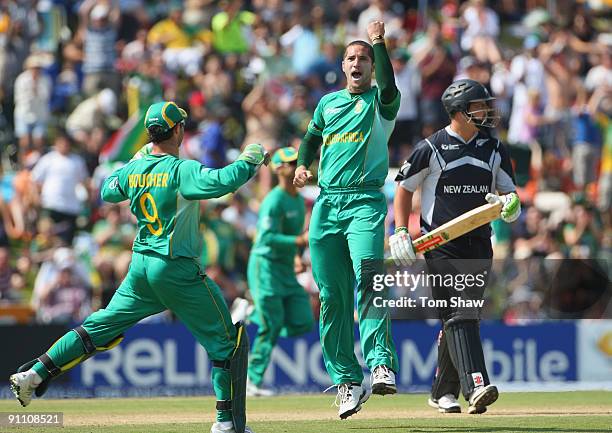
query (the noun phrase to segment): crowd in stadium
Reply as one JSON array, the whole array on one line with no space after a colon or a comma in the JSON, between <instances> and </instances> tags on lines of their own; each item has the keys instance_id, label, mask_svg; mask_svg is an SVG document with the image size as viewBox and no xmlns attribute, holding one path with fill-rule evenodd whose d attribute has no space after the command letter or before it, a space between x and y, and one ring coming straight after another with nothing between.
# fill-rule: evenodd
<instances>
[{"instance_id":1,"label":"crowd in stadium","mask_svg":"<svg viewBox=\"0 0 612 433\"><path fill-rule=\"evenodd\" d=\"M439 97L454 79L468 77L482 82L494 96L503 121L496 132L511 151L524 213L514 225L494 222L496 270L488 312L511 323L550 317L603 317L607 299L599 291L602 285L588 276L598 265L586 261L586 276L558 299L546 287L555 258L598 259L609 267L612 255L612 34L606 1L519 1L449 0L417 1L367 0L318 1L236 0L94 0L1 0L0 5L0 144L2 151L0 209L0 307L20 318L19 306L29 305L23 319L45 323L77 321L106 304L127 271L136 227L127 206L102 203L98 191L105 176L123 163L104 154L109 147L130 146L130 138L113 135L139 110L158 100L174 100L189 113L182 155L214 168L230 163L245 144L259 142L271 151L284 146L298 146L320 96L345 86L341 64L343 46L354 39L367 39L366 25L376 18L386 22L386 41L402 97L400 110L389 148L392 167L398 167L418 141L449 122ZM201 227L205 245L202 256L208 275L222 286L228 303L245 292L246 263L257 220L258 203L276 182L270 170L262 170L256 181L232 196L202 204ZM392 203L394 184L389 181L387 226L393 232ZM410 230L417 237L419 208L415 205ZM301 280L316 299L314 282L306 272Z\"/></svg>"}]
</instances>

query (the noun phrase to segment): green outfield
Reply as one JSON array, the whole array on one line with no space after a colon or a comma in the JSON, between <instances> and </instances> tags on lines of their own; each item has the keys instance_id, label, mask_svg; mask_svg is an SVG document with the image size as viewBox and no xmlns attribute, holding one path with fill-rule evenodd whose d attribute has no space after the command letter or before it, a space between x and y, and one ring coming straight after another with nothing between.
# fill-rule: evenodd
<instances>
[{"instance_id":1,"label":"green outfield","mask_svg":"<svg viewBox=\"0 0 612 433\"><path fill-rule=\"evenodd\" d=\"M271 398L249 399L249 423L256 433L396 433L445 431L454 433L467 432L565 432L569 433L610 432L612 428L612 392L561 392L557 393L502 393L499 400L484 415L452 414L440 414L426 405L426 395L414 394L371 398L360 412L345 422L335 419L336 409L331 406L334 395L289 395ZM26 409L21 408L16 401L0 400L0 412L22 413L39 411L43 412L63 411L65 428L61 429L24 427L0 427L1 432L50 432L54 431L88 433L111 432L137 433L172 432L208 433L213 419L213 398L168 398L134 399L36 400Z\"/></svg>"}]
</instances>

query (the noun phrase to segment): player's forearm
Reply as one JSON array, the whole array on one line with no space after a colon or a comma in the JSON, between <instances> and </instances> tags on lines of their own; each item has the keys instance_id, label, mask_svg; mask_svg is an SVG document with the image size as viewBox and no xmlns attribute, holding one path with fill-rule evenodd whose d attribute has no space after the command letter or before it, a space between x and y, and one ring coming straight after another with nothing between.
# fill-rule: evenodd
<instances>
[{"instance_id":1,"label":"player's forearm","mask_svg":"<svg viewBox=\"0 0 612 433\"><path fill-rule=\"evenodd\" d=\"M380 89L381 100L384 104L388 104L392 102L396 96L398 90L395 83L393 68L384 42L373 44L376 79L378 85Z\"/></svg>"},{"instance_id":2,"label":"player's forearm","mask_svg":"<svg viewBox=\"0 0 612 433\"><path fill-rule=\"evenodd\" d=\"M256 165L244 161L237 161L220 169L211 169L204 172L205 176L201 185L201 194L200 199L218 198L230 193L234 192L244 184L249 181L256 171Z\"/></svg>"},{"instance_id":3,"label":"player's forearm","mask_svg":"<svg viewBox=\"0 0 612 433\"><path fill-rule=\"evenodd\" d=\"M322 137L311 133L307 131L300 145L298 152L298 156L297 165L300 166L302 165L308 169L311 165L316 157L318 149L322 142Z\"/></svg>"},{"instance_id":4,"label":"player's forearm","mask_svg":"<svg viewBox=\"0 0 612 433\"><path fill-rule=\"evenodd\" d=\"M200 164L195 161L187 161L183 162L179 170L180 182L179 190L182 196L189 200L201 200L221 197L236 190L250 179L256 173L256 166L244 160L239 160L220 169L209 169Z\"/></svg>"},{"instance_id":5,"label":"player's forearm","mask_svg":"<svg viewBox=\"0 0 612 433\"><path fill-rule=\"evenodd\" d=\"M412 201L413 193L407 190L401 186L397 184L396 191L394 201L394 207L395 227L408 227L409 221L409 217L412 210Z\"/></svg>"}]
</instances>

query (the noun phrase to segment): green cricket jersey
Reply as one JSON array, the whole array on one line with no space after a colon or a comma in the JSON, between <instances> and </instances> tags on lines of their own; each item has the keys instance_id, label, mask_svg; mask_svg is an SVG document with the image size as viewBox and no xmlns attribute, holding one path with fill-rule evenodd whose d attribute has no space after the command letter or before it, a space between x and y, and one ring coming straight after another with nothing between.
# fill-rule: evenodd
<instances>
[{"instance_id":1,"label":"green cricket jersey","mask_svg":"<svg viewBox=\"0 0 612 433\"><path fill-rule=\"evenodd\" d=\"M277 185L264 199L260 207L256 238L251 253L275 261L293 265L293 261L297 251L295 241L297 236L302 233L304 227L305 211L304 198L299 194L293 196Z\"/></svg>"},{"instance_id":2,"label":"green cricket jersey","mask_svg":"<svg viewBox=\"0 0 612 433\"><path fill-rule=\"evenodd\" d=\"M379 188L383 185L388 172L388 141L393 129L400 102L399 91L391 104L382 104L377 86L373 86L371 89L361 94L352 94L345 89L325 95L320 101L316 108L308 129L311 134L321 136L323 140L319 169L319 186L324 189L332 188L373 187Z\"/></svg>"},{"instance_id":3,"label":"green cricket jersey","mask_svg":"<svg viewBox=\"0 0 612 433\"><path fill-rule=\"evenodd\" d=\"M210 169L193 160L183 160L168 154L153 154L130 162L107 178L102 188L102 199L114 203L129 199L132 213L137 217L138 232L133 245L134 252L152 251L167 257L198 257L202 251L202 237L199 231L199 200L214 198L233 192L251 178L256 173L256 166L245 161L237 161L221 169Z\"/></svg>"}]
</instances>

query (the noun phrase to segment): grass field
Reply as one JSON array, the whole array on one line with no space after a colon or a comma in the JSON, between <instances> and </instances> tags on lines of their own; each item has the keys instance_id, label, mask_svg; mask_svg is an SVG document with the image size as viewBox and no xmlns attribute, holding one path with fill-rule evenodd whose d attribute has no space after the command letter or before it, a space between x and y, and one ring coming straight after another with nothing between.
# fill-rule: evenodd
<instances>
[{"instance_id":1,"label":"grass field","mask_svg":"<svg viewBox=\"0 0 612 433\"><path fill-rule=\"evenodd\" d=\"M564 392L560 393L502 393L499 400L484 415L452 414L440 414L426 405L426 395L413 394L371 398L360 412L345 422L336 419L336 408L331 406L334 395L290 395L249 400L249 425L258 433L384 433L433 432L442 431L454 433L469 432L556 432L579 433L612 431L612 393L600 392ZM187 432L209 433L213 417L214 400L210 397L133 399L36 400L26 409L21 408L16 401L0 400L0 412L25 413L31 411L59 411L64 413L64 428L0 427L1 432L46 432L113 433L117 432L136 433Z\"/></svg>"}]
</instances>

